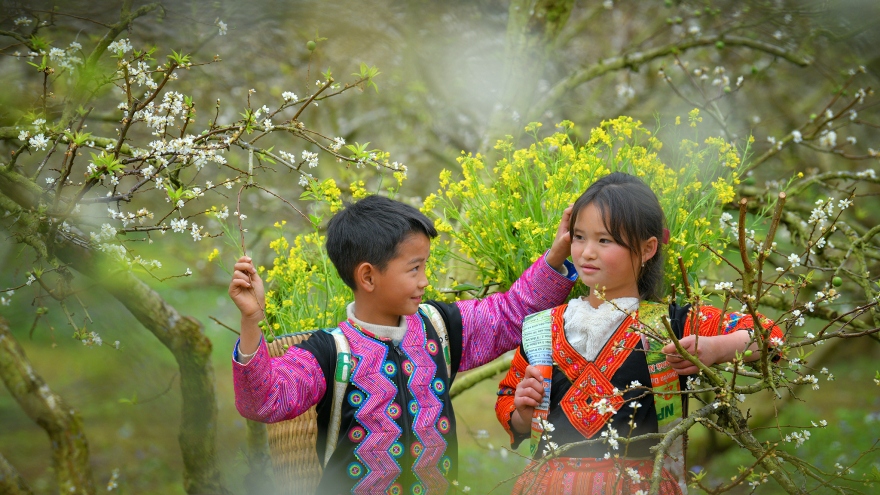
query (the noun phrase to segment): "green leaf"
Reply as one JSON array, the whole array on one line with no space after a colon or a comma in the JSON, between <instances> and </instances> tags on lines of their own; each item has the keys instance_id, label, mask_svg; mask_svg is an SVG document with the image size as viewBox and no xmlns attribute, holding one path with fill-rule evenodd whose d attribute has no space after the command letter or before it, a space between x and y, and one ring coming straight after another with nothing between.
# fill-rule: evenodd
<instances>
[{"instance_id":1,"label":"green leaf","mask_svg":"<svg viewBox=\"0 0 880 495\"><path fill-rule=\"evenodd\" d=\"M185 65L190 63L190 59L189 55L177 52L172 49L172 53L167 56L168 59L172 61L176 65Z\"/></svg>"}]
</instances>

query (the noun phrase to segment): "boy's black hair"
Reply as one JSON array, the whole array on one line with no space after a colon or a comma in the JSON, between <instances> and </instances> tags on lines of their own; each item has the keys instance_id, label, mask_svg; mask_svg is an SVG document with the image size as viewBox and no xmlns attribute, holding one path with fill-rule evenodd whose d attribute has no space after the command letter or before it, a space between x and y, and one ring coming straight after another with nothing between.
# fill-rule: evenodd
<instances>
[{"instance_id":1,"label":"boy's black hair","mask_svg":"<svg viewBox=\"0 0 880 495\"><path fill-rule=\"evenodd\" d=\"M352 290L356 290L354 275L355 268L362 262L367 262L384 271L390 261L397 255L398 247L406 238L415 233L422 233L431 238L437 237L437 232L429 218L411 206L379 195L370 195L354 203L347 203L344 209L335 214L327 225L326 250L340 277Z\"/></svg>"},{"instance_id":2,"label":"boy's black hair","mask_svg":"<svg viewBox=\"0 0 880 495\"><path fill-rule=\"evenodd\" d=\"M594 182L575 202L570 220L570 231L574 231L578 213L591 204L596 205L605 222L604 227L617 243L627 248L641 258L641 243L653 236L658 242L656 254L645 263L644 267L638 267L637 283L640 297L645 300L655 300L659 298L664 272L662 242L665 225L665 216L656 195L640 178L625 173L615 172Z\"/></svg>"}]
</instances>

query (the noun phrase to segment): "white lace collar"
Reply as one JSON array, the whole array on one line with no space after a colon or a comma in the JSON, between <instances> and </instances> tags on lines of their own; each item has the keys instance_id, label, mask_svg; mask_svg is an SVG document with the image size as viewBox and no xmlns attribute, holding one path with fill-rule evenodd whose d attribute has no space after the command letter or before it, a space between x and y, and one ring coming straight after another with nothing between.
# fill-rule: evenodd
<instances>
[{"instance_id":1,"label":"white lace collar","mask_svg":"<svg viewBox=\"0 0 880 495\"><path fill-rule=\"evenodd\" d=\"M636 311L639 306L639 298L626 297L604 302L597 308L593 308L586 299L571 299L563 315L565 336L571 346L583 356L587 361L594 361L604 346L628 314L624 311Z\"/></svg>"}]
</instances>

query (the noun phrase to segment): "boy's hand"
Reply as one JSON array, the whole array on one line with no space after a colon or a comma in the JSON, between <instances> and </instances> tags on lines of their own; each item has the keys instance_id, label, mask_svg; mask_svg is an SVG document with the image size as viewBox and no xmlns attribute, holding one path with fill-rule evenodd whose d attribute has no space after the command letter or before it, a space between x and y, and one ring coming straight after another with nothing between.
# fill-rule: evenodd
<instances>
[{"instance_id":1,"label":"boy's hand","mask_svg":"<svg viewBox=\"0 0 880 495\"><path fill-rule=\"evenodd\" d=\"M696 338L693 334L680 339L681 347L692 355L698 358L700 362L707 366L711 366L719 362L715 346L718 337L701 336L699 339L699 346L696 345ZM663 347L662 352L666 355L667 361L674 370L680 375L690 375L698 373L699 369L695 364L679 355L674 344L670 343Z\"/></svg>"},{"instance_id":2,"label":"boy's hand","mask_svg":"<svg viewBox=\"0 0 880 495\"><path fill-rule=\"evenodd\" d=\"M543 377L540 371L535 367L530 365L526 367L523 380L518 384L514 396L514 404L516 409L511 419L512 427L518 432L523 433L529 430L535 407L539 405L542 401L544 392L543 383Z\"/></svg>"},{"instance_id":3,"label":"boy's hand","mask_svg":"<svg viewBox=\"0 0 880 495\"><path fill-rule=\"evenodd\" d=\"M561 273L564 273L564 262L570 254L571 250L571 239L569 230L569 226L573 205L569 205L563 212L557 231L555 238L545 258L549 265Z\"/></svg>"},{"instance_id":4,"label":"boy's hand","mask_svg":"<svg viewBox=\"0 0 880 495\"><path fill-rule=\"evenodd\" d=\"M265 308L265 295L262 281L257 272L250 257L243 256L234 265L233 277L228 290L229 295L241 313L243 319L258 322L263 319L263 308Z\"/></svg>"}]
</instances>

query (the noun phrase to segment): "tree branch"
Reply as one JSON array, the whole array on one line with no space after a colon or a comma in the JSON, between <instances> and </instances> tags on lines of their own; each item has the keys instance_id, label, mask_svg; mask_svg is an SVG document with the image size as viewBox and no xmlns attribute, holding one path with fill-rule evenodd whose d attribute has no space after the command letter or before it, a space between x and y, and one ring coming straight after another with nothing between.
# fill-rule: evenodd
<instances>
[{"instance_id":1,"label":"tree branch","mask_svg":"<svg viewBox=\"0 0 880 495\"><path fill-rule=\"evenodd\" d=\"M785 59L798 66L805 67L811 65L811 60L805 57L799 56L781 47L769 43L740 36L719 34L695 38L673 43L641 52L634 52L601 60L589 66L576 71L560 81L541 99L531 108L543 111L552 107L569 92L580 85L614 71L629 67L633 68L663 57L702 47L713 46L720 41L729 46L741 46L773 55ZM530 114L530 120L535 120L534 109Z\"/></svg>"}]
</instances>

